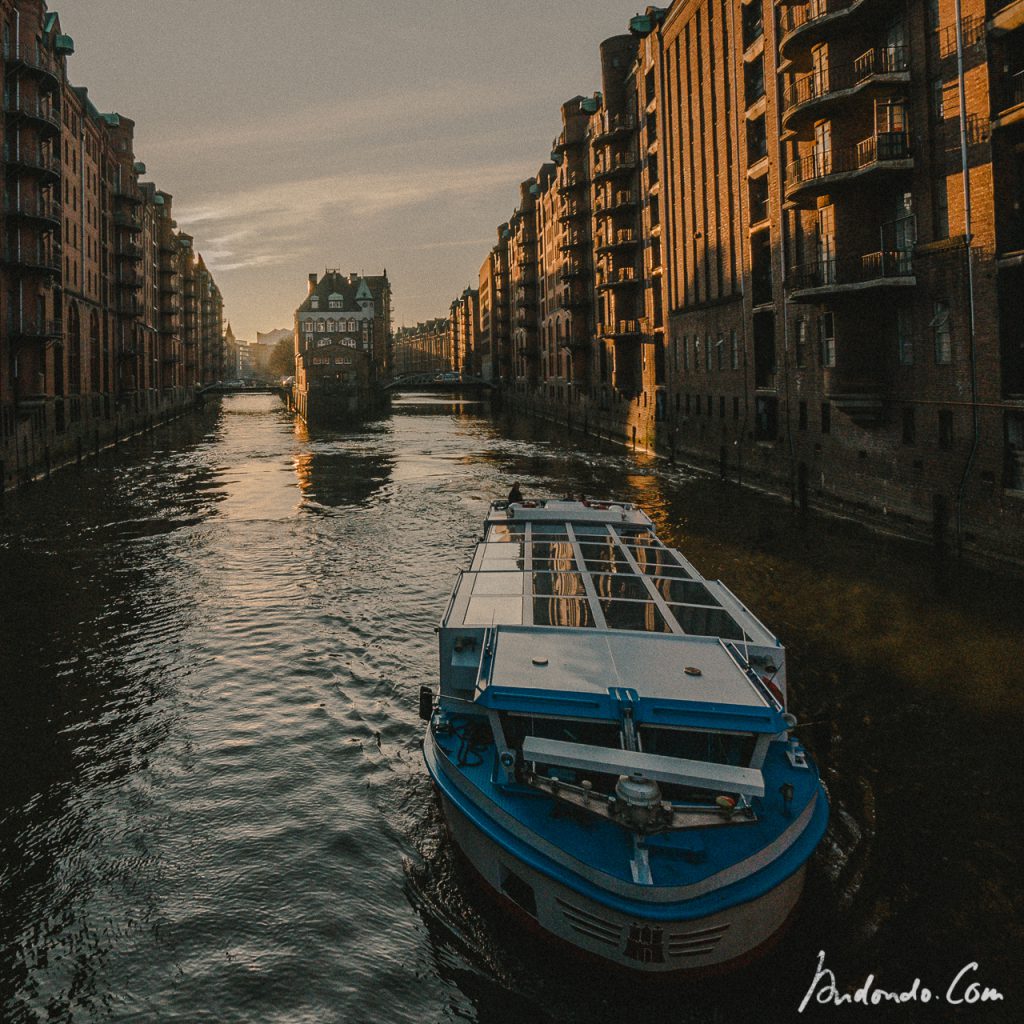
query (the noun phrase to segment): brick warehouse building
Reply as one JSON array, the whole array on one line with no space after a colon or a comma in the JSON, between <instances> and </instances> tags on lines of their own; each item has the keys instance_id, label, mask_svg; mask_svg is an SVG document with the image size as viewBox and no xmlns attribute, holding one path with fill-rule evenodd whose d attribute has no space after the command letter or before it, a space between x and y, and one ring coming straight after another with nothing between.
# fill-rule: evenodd
<instances>
[{"instance_id":1,"label":"brick warehouse building","mask_svg":"<svg viewBox=\"0 0 1024 1024\"><path fill-rule=\"evenodd\" d=\"M326 269L322 278L314 272L308 275L307 296L295 312L295 383L293 394L296 411L308 423L340 419L374 412L383 405L378 385L392 365L391 288L386 269L378 276L365 276L355 273L343 274L337 269Z\"/></svg>"},{"instance_id":2,"label":"brick warehouse building","mask_svg":"<svg viewBox=\"0 0 1024 1024\"><path fill-rule=\"evenodd\" d=\"M84 89L69 84L66 64L75 47L43 0L0 0L3 70L3 216L0 233L0 477L5 487L189 406L196 384L215 381L223 375L222 298L212 277L172 218L170 196L139 180L146 168L133 155L134 122L115 114L100 114Z\"/></svg>"},{"instance_id":3,"label":"brick warehouse building","mask_svg":"<svg viewBox=\"0 0 1024 1024\"><path fill-rule=\"evenodd\" d=\"M489 320L511 326L488 330L498 375L520 408L653 450L678 455L791 496L799 503L885 516L910 531L959 539L965 546L1024 560L1024 157L1024 0L822 0L773 4L765 0L678 0L665 9L650 8L601 46L602 92L566 102L551 161L520 187L520 202L491 255L508 273L508 296L494 294Z\"/></svg>"}]
</instances>

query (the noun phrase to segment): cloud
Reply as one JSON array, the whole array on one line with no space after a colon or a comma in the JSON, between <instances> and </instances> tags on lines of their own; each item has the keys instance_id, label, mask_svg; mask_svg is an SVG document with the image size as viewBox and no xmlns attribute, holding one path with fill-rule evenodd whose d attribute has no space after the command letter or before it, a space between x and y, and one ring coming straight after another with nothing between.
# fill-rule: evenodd
<instances>
[{"instance_id":1,"label":"cloud","mask_svg":"<svg viewBox=\"0 0 1024 1024\"><path fill-rule=\"evenodd\" d=\"M199 239L208 234L209 245L198 244L211 270L222 271L271 265L301 258L308 247L332 224L355 218L365 231L374 222L413 208L435 207L455 199L462 203L473 195L487 195L514 180L521 169L507 163L446 170L423 170L323 175L302 180L234 189L195 207L177 206L174 213ZM489 245L487 237L438 241L408 245L408 249L425 250Z\"/></svg>"}]
</instances>

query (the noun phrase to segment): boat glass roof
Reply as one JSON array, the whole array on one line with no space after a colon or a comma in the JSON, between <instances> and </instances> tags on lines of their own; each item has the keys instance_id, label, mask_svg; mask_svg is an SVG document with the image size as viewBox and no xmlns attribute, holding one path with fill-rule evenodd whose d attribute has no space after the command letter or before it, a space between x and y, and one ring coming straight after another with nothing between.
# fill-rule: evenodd
<instances>
[{"instance_id":1,"label":"boat glass roof","mask_svg":"<svg viewBox=\"0 0 1024 1024\"><path fill-rule=\"evenodd\" d=\"M731 614L675 552L664 545L648 527L613 523L533 522L490 522L483 542L478 545L469 577L470 593L463 620L464 625L517 625L587 627L640 632L744 639L744 630Z\"/></svg>"}]
</instances>

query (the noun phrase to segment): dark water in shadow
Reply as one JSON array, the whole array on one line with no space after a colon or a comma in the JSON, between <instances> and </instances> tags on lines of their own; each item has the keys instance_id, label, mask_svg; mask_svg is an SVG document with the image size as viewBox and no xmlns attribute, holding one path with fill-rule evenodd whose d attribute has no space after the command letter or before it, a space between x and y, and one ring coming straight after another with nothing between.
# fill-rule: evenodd
<instances>
[{"instance_id":1,"label":"dark water in shadow","mask_svg":"<svg viewBox=\"0 0 1024 1024\"><path fill-rule=\"evenodd\" d=\"M935 563L929 552L840 523L801 519L781 504L611 448L590 447L535 426L487 419L485 406L403 397L390 418L350 432L304 434L270 396L236 396L203 422L176 425L117 454L5 498L0 526L0 1021L43 1021L570 1021L1011 1020L1020 1017L1021 720L1024 686L1024 587L988 572ZM698 985L651 987L558 961L514 929L474 891L448 844L420 756L416 690L436 674L434 626L492 499L516 479L537 496L582 490L634 499L709 577L722 577L787 643L793 702L830 787L835 813L792 930L773 956L737 977ZM918 977L936 993L929 1005L824 1008L797 1014L822 949L845 991L875 973L878 986L903 991ZM973 960L977 979L1004 992L1004 1002L955 1009L943 1001L947 984Z\"/></svg>"}]
</instances>

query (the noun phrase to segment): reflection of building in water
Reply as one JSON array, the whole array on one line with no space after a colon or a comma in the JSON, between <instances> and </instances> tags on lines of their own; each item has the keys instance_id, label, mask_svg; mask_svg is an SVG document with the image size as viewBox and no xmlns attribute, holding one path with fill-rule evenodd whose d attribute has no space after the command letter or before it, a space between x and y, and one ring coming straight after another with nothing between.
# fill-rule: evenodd
<instances>
[{"instance_id":1,"label":"reflection of building in water","mask_svg":"<svg viewBox=\"0 0 1024 1024\"><path fill-rule=\"evenodd\" d=\"M309 275L307 297L295 313L296 384L295 399L297 412L306 420L329 420L368 414L386 402L376 385L380 377L387 370L391 357L391 307L390 284L386 275L366 277L353 273L346 275L335 269L328 269L320 280L315 273Z\"/></svg>"},{"instance_id":2,"label":"reflection of building in water","mask_svg":"<svg viewBox=\"0 0 1024 1024\"><path fill-rule=\"evenodd\" d=\"M371 499L391 482L394 460L388 455L368 454L354 445L343 450L322 450L302 452L294 461L299 488L304 500L317 505L332 507L371 505ZM365 435L359 435L358 441L366 441Z\"/></svg>"}]
</instances>

